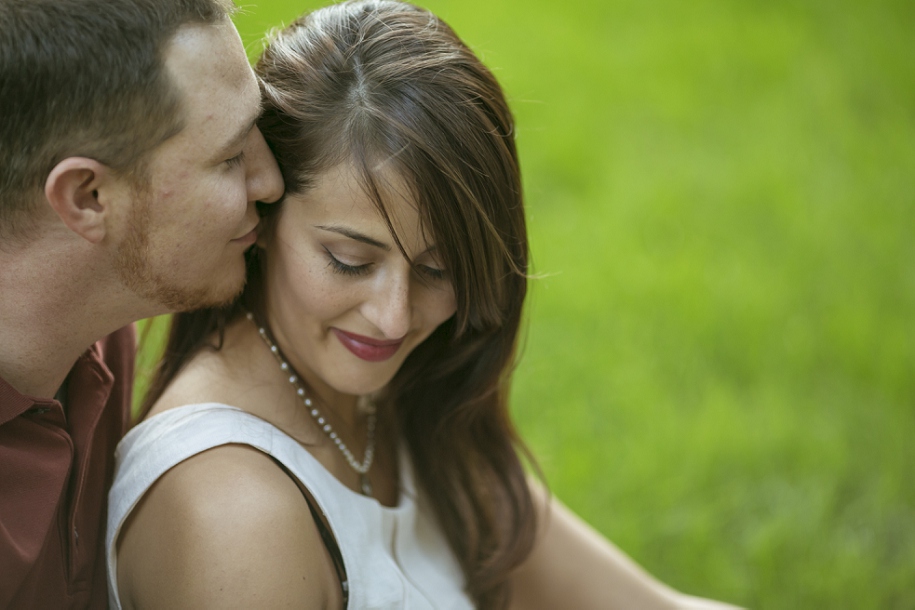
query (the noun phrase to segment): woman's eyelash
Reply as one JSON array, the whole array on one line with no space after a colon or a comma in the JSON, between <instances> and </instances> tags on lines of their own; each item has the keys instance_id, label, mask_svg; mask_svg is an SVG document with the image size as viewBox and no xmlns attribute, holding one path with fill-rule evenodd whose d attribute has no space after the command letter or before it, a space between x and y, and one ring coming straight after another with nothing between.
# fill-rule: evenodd
<instances>
[{"instance_id":1,"label":"woman's eyelash","mask_svg":"<svg viewBox=\"0 0 915 610\"><path fill-rule=\"evenodd\" d=\"M355 266L346 264L342 262L335 257L328 250L327 253L330 265L335 272L351 276L360 276L368 273L371 263Z\"/></svg>"},{"instance_id":2,"label":"woman's eyelash","mask_svg":"<svg viewBox=\"0 0 915 610\"><path fill-rule=\"evenodd\" d=\"M335 272L345 275L352 276L361 276L370 272L372 263L368 263L361 265L351 265L344 263L335 257L330 251L325 248L329 264ZM435 281L439 281L445 279L447 271L424 265L418 265L417 268L425 275L429 278Z\"/></svg>"},{"instance_id":3,"label":"woman's eyelash","mask_svg":"<svg viewBox=\"0 0 915 610\"><path fill-rule=\"evenodd\" d=\"M424 265L419 265L420 269L422 269L423 273L435 280L441 280L445 278L446 273L444 270L431 267Z\"/></svg>"}]
</instances>

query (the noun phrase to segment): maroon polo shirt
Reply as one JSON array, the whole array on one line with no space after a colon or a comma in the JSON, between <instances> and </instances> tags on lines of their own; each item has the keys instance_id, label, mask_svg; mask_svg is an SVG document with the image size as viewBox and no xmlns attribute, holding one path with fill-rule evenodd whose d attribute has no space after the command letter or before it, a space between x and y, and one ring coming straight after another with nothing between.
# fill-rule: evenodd
<instances>
[{"instance_id":1,"label":"maroon polo shirt","mask_svg":"<svg viewBox=\"0 0 915 610\"><path fill-rule=\"evenodd\" d=\"M81 609L107 608L105 545L107 493L113 478L115 446L129 427L136 331L132 324L97 342L79 358L67 378L62 404L55 399L38 399L22 395L0 377L0 608Z\"/></svg>"}]
</instances>

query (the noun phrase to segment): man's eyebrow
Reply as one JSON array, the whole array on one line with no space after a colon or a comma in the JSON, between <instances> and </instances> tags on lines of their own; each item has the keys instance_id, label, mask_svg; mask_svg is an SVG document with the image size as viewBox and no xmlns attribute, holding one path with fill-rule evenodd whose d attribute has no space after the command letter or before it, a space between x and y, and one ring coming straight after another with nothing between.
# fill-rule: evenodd
<instances>
[{"instance_id":1,"label":"man's eyebrow","mask_svg":"<svg viewBox=\"0 0 915 610\"><path fill-rule=\"evenodd\" d=\"M316 225L315 227L320 230L332 232L340 234L349 238L383 250L387 252L391 250L391 246L349 228L337 225Z\"/></svg>"}]
</instances>

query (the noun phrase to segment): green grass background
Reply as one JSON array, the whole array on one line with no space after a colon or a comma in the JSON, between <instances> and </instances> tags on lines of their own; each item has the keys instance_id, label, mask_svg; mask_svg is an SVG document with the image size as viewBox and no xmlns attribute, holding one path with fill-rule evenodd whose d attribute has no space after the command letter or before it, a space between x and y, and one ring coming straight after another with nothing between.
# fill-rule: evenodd
<instances>
[{"instance_id":1,"label":"green grass background","mask_svg":"<svg viewBox=\"0 0 915 610\"><path fill-rule=\"evenodd\" d=\"M915 332L915 6L914 2L672 0L431 0L423 5L443 16L484 59L504 85L517 117L535 269L524 352L513 390L513 412L557 495L659 578L687 592L720 598L754 608L915 609L915 490L910 473L915 458ZM261 33L320 3L260 0L236 20L252 56L258 55Z\"/></svg>"}]
</instances>

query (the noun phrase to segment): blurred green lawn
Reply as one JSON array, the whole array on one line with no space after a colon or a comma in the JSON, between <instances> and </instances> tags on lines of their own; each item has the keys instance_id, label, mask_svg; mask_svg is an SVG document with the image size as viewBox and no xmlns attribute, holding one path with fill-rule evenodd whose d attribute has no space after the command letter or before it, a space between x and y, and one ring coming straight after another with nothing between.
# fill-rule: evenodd
<instances>
[{"instance_id":1,"label":"blurred green lawn","mask_svg":"<svg viewBox=\"0 0 915 610\"><path fill-rule=\"evenodd\" d=\"M424 4L444 17L484 59L504 84L517 117L536 272L545 276L533 285L526 344L513 391L515 416L558 496L662 580L691 593L717 597L755 608L915 609L915 484L905 482L915 457L915 377L915 2L659 1L434 0ZM261 33L320 3L260 0L237 20L252 57L257 55Z\"/></svg>"}]
</instances>

